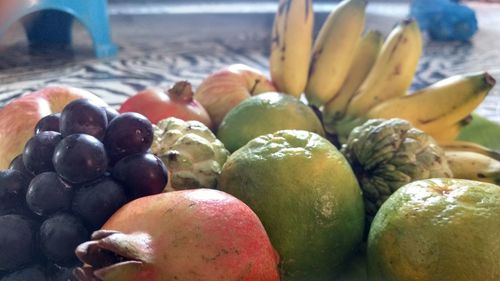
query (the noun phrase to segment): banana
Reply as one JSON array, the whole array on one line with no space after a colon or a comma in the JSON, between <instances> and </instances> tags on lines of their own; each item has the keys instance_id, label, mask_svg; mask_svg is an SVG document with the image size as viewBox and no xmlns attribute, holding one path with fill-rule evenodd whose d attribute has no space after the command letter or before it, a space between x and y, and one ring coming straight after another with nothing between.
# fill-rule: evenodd
<instances>
[{"instance_id":1,"label":"banana","mask_svg":"<svg viewBox=\"0 0 500 281\"><path fill-rule=\"evenodd\" d=\"M323 110L323 118L325 122L333 122L343 116L347 105L355 92L361 84L364 81L373 65L383 43L383 38L381 33L377 31L368 31L363 37L357 47L351 67L349 69L348 74L341 88L325 106Z\"/></svg>"},{"instance_id":2,"label":"banana","mask_svg":"<svg viewBox=\"0 0 500 281\"><path fill-rule=\"evenodd\" d=\"M373 67L365 80L356 92L348 106L346 115L362 116L370 109L379 103L397 96L401 96L405 95L407 90L412 83L422 51L422 37L420 31L416 22L412 20L405 20L396 26L390 33L385 41Z\"/></svg>"},{"instance_id":3,"label":"banana","mask_svg":"<svg viewBox=\"0 0 500 281\"><path fill-rule=\"evenodd\" d=\"M478 153L494 159L500 162L500 152L488 148L478 144L472 142L455 140L454 141L440 142L439 145L441 147L446 151L451 151L473 152Z\"/></svg>"},{"instance_id":4,"label":"banana","mask_svg":"<svg viewBox=\"0 0 500 281\"><path fill-rule=\"evenodd\" d=\"M446 151L445 153L449 166L452 171L454 178L474 180L491 183L499 185L500 183L500 162L492 158L479 153L467 151Z\"/></svg>"},{"instance_id":5,"label":"banana","mask_svg":"<svg viewBox=\"0 0 500 281\"><path fill-rule=\"evenodd\" d=\"M440 127L432 128L432 130L428 130L427 133L431 135L438 143L447 143L455 141L464 126L468 125L472 120L472 116L468 115L467 117L463 119L458 122L453 124L450 126L445 126L441 128Z\"/></svg>"},{"instance_id":6,"label":"banana","mask_svg":"<svg viewBox=\"0 0 500 281\"><path fill-rule=\"evenodd\" d=\"M310 104L320 107L330 100L338 91L342 85L346 77L354 56L354 52L359 41L364 27L365 17L366 0L344 0L331 12L322 27L314 43L309 71L309 76L305 92L306 97Z\"/></svg>"},{"instance_id":7,"label":"banana","mask_svg":"<svg viewBox=\"0 0 500 281\"><path fill-rule=\"evenodd\" d=\"M416 127L432 135L432 132L436 132L444 128L449 127L467 117L484 99L495 84L495 80L487 72L462 75L456 75L440 81L426 88L419 90L412 94L391 99L384 102L371 109L367 114L367 118L391 118L396 117L408 120Z\"/></svg>"},{"instance_id":8,"label":"banana","mask_svg":"<svg viewBox=\"0 0 500 281\"><path fill-rule=\"evenodd\" d=\"M307 83L309 66L313 37L314 13L312 4L312 0L280 0L278 10L275 16L274 24L272 32L272 38L270 60L270 71L272 80L280 91L298 97L303 93Z\"/></svg>"}]
</instances>

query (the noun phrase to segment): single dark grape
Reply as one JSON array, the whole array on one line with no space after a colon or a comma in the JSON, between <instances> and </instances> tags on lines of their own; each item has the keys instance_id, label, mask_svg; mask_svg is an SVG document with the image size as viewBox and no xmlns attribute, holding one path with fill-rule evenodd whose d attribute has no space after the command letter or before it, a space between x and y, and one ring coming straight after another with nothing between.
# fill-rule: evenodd
<instances>
[{"instance_id":1,"label":"single dark grape","mask_svg":"<svg viewBox=\"0 0 500 281\"><path fill-rule=\"evenodd\" d=\"M30 183L26 196L26 202L30 209L35 213L41 216L48 216L58 211L69 210L71 206L73 190L71 186L62 181L55 172L46 172L36 176Z\"/></svg>"},{"instance_id":2,"label":"single dark grape","mask_svg":"<svg viewBox=\"0 0 500 281\"><path fill-rule=\"evenodd\" d=\"M106 171L108 163L108 160L104 146L99 140L92 136L84 134L74 134L63 139L56 148L53 157L53 161L55 169L59 176L68 182L78 184L94 180L102 176Z\"/></svg>"},{"instance_id":3,"label":"single dark grape","mask_svg":"<svg viewBox=\"0 0 500 281\"><path fill-rule=\"evenodd\" d=\"M34 130L34 133L37 134L43 131L52 131L59 132L60 128L60 113L55 113L46 116L40 119L37 123Z\"/></svg>"},{"instance_id":4,"label":"single dark grape","mask_svg":"<svg viewBox=\"0 0 500 281\"><path fill-rule=\"evenodd\" d=\"M11 273L2 278L0 281L48 281L44 268L39 265L34 265Z\"/></svg>"},{"instance_id":5,"label":"single dark grape","mask_svg":"<svg viewBox=\"0 0 500 281\"><path fill-rule=\"evenodd\" d=\"M148 153L138 153L126 157L117 162L112 171L112 177L124 185L127 194L131 199L161 193L166 185L168 177L166 167L160 159L152 154Z\"/></svg>"},{"instance_id":6,"label":"single dark grape","mask_svg":"<svg viewBox=\"0 0 500 281\"><path fill-rule=\"evenodd\" d=\"M25 167L23 160L23 156L24 155L20 154L14 158L9 165L9 169L18 171L22 173L26 178L31 180L34 176L34 174Z\"/></svg>"},{"instance_id":7,"label":"single dark grape","mask_svg":"<svg viewBox=\"0 0 500 281\"><path fill-rule=\"evenodd\" d=\"M61 114L60 125L60 131L63 136L66 137L73 134L87 134L95 137L100 140L102 140L108 123L106 113L103 107L102 107L93 101L85 99L79 99L74 101L73 101L66 105Z\"/></svg>"},{"instance_id":8,"label":"single dark grape","mask_svg":"<svg viewBox=\"0 0 500 281\"><path fill-rule=\"evenodd\" d=\"M40 173L54 170L52 159L54 152L54 150L58 143L63 139L60 133L51 131L44 131L46 132L41 132L30 139L25 146L23 154L23 162L26 168L30 171L36 175Z\"/></svg>"},{"instance_id":9,"label":"single dark grape","mask_svg":"<svg viewBox=\"0 0 500 281\"><path fill-rule=\"evenodd\" d=\"M108 106L109 107L104 107L104 109L106 113L108 124L115 118L121 114L117 111L117 110L113 108Z\"/></svg>"},{"instance_id":10,"label":"single dark grape","mask_svg":"<svg viewBox=\"0 0 500 281\"><path fill-rule=\"evenodd\" d=\"M43 254L51 261L61 266L70 265L78 261L74 252L77 246L89 239L89 233L80 219L72 215L64 213L54 215L43 222L40 228L39 238Z\"/></svg>"},{"instance_id":11,"label":"single dark grape","mask_svg":"<svg viewBox=\"0 0 500 281\"><path fill-rule=\"evenodd\" d=\"M17 215L6 215L0 217L0 271L2 270L9 271L18 269L22 266L32 262L36 253L36 241L36 224L31 220L23 216Z\"/></svg>"},{"instance_id":12,"label":"single dark grape","mask_svg":"<svg viewBox=\"0 0 500 281\"><path fill-rule=\"evenodd\" d=\"M93 183L90 185L82 187L76 191L73 202L73 206L72 209L74 213L78 215L94 230L96 230L102 226L107 220L114 213L128 201L122 186L110 178L104 178L103 180Z\"/></svg>"},{"instance_id":13,"label":"single dark grape","mask_svg":"<svg viewBox=\"0 0 500 281\"><path fill-rule=\"evenodd\" d=\"M111 162L114 163L124 157L136 153L145 153L151 146L153 139L153 128L151 122L141 114L129 112L122 114L109 123L103 142Z\"/></svg>"},{"instance_id":14,"label":"single dark grape","mask_svg":"<svg viewBox=\"0 0 500 281\"><path fill-rule=\"evenodd\" d=\"M24 197L28 188L29 183L29 179L24 176L21 172L14 170L6 170L0 171L0 210L12 209L23 205Z\"/></svg>"}]
</instances>

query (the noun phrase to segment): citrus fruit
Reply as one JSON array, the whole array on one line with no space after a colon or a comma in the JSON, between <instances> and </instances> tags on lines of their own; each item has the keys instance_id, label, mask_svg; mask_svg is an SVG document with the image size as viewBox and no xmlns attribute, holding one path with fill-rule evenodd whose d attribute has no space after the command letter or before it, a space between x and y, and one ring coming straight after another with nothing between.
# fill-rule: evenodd
<instances>
[{"instance_id":1,"label":"citrus fruit","mask_svg":"<svg viewBox=\"0 0 500 281\"><path fill-rule=\"evenodd\" d=\"M429 179L407 184L394 193L382 206L375 218L371 227L368 240L368 266L370 279L389 281L396 280L415 281L419 280L432 281L465 281L476 280L487 281L500 280L500 186L468 180L448 179Z\"/></svg>"},{"instance_id":2,"label":"citrus fruit","mask_svg":"<svg viewBox=\"0 0 500 281\"><path fill-rule=\"evenodd\" d=\"M294 97L288 95L275 92L270 92L248 98L232 109L224 118L218 129L217 137L221 140L229 151L233 152L254 138L266 134L273 133L279 130L290 129L296 129L314 132L323 136L324 134L322 124L312 109Z\"/></svg>"},{"instance_id":3,"label":"citrus fruit","mask_svg":"<svg viewBox=\"0 0 500 281\"><path fill-rule=\"evenodd\" d=\"M364 223L364 213L361 192L355 176L348 163L341 153L326 139L314 133L301 130L284 130L255 138L231 155L223 167L219 180L219 188L233 195L251 207L261 220L270 238L273 245L280 255L282 280L329 280L339 272L342 264L353 252L362 239Z\"/></svg>"}]
</instances>

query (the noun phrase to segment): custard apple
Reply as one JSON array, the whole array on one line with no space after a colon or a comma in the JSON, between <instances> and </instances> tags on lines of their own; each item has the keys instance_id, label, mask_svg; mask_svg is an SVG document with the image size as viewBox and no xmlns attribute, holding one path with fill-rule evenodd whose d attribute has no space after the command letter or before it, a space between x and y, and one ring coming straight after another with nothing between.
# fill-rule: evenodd
<instances>
[{"instance_id":1,"label":"custard apple","mask_svg":"<svg viewBox=\"0 0 500 281\"><path fill-rule=\"evenodd\" d=\"M405 120L395 118L390 120L378 119L372 119L357 127L350 133L346 143L342 145L341 151L350 163L362 189L365 203L365 210L369 224L378 210L388 197L403 185L416 180L432 178L452 178L452 173L447 162L444 151L432 138L422 131L413 127L410 123Z\"/></svg>"},{"instance_id":2,"label":"custard apple","mask_svg":"<svg viewBox=\"0 0 500 281\"><path fill-rule=\"evenodd\" d=\"M170 117L159 122L154 127L154 138L151 150L156 155L165 163L169 174L169 180L166 187L166 191L200 188L216 188L217 184L217 180L223 165L229 155L222 142L218 140L208 127L198 121L184 121L174 117Z\"/></svg>"}]
</instances>

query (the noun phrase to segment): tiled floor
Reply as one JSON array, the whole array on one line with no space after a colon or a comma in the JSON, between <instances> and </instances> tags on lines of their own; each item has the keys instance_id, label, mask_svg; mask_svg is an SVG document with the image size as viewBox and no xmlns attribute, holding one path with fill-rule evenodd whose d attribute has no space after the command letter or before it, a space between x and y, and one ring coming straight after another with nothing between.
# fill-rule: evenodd
<instances>
[{"instance_id":1,"label":"tiled floor","mask_svg":"<svg viewBox=\"0 0 500 281\"><path fill-rule=\"evenodd\" d=\"M75 49L68 51L49 51L29 54L20 26L14 27L0 41L0 106L20 94L52 84L68 84L86 88L101 96L109 103L116 106L128 96L145 87L156 85L167 86L177 80L188 79L196 86L209 72L230 63L245 63L266 71L270 32L276 1L237 8L233 6L220 6L214 10L201 9L196 13L190 5L162 5L142 6L141 10L133 9L127 4L110 7L112 29L114 41L120 46L120 55L113 59L98 61L93 58L90 39L83 28L77 25L74 29ZM480 30L471 43L449 43L427 42L413 88L419 88L449 75L473 71L487 71L500 80L500 5L473 4L478 12ZM396 22L406 16L407 7L403 4L389 6L383 3L370 3L367 26L387 33ZM478 113L500 123L500 87L497 87L478 110ZM319 3L316 7L319 12L317 19L318 23L324 19L331 6Z\"/></svg>"}]
</instances>

